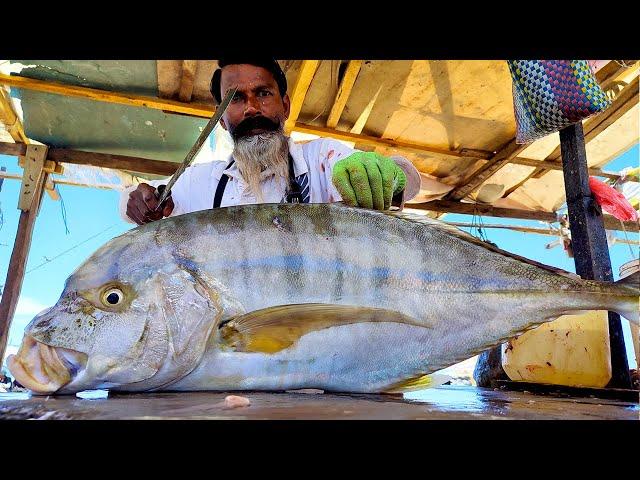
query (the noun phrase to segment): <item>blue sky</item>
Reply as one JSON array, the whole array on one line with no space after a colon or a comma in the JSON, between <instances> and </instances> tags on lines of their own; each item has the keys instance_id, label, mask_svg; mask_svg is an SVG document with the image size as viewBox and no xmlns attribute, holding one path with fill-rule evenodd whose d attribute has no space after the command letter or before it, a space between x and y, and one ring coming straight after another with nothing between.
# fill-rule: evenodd
<instances>
[{"instance_id":1,"label":"blue sky","mask_svg":"<svg viewBox=\"0 0 640 480\"><path fill-rule=\"evenodd\" d=\"M89 256L105 242L133 227L120 218L117 210L119 195L117 191L85 188L60 185L59 190L64 203L68 232L66 233L62 213L62 201L53 201L46 195L36 223L25 279L17 312L10 331L9 344L16 346L21 342L23 329L33 316L41 310L56 303L68 276ZM486 232L487 237L501 248L537 261L573 272L575 271L573 259L568 257L561 247L546 250L545 245L553 241L553 237L493 229ZM0 284L4 284L19 218L17 204L20 182L13 180L4 180L0 194L0 207L4 221L0 230ZM640 155L638 144L606 166L607 170L617 171L628 166L638 166ZM632 259L628 244L616 244L610 248L614 276L617 280L620 266ZM0 155L0 166L6 166L8 173L23 173L17 164L17 158ZM542 226L539 222L483 217L484 223L497 223ZM469 222L471 217L463 215L447 215L446 220ZM633 359L633 351L628 334L628 328L625 328L628 354ZM71 248L75 248L44 265L38 266ZM634 256L638 257L638 246L633 246ZM637 234L629 234L630 238L639 239Z\"/></svg>"}]
</instances>

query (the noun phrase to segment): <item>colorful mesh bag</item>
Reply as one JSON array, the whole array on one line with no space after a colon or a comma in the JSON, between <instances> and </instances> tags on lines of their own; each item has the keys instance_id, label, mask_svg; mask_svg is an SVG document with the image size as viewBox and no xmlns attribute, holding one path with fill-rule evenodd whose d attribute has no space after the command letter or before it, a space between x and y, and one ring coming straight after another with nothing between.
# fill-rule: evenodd
<instances>
[{"instance_id":1,"label":"colorful mesh bag","mask_svg":"<svg viewBox=\"0 0 640 480\"><path fill-rule=\"evenodd\" d=\"M607 109L611 102L597 82L587 60L512 60L508 62L513 81L514 108L517 127L516 144L529 143Z\"/></svg>"}]
</instances>

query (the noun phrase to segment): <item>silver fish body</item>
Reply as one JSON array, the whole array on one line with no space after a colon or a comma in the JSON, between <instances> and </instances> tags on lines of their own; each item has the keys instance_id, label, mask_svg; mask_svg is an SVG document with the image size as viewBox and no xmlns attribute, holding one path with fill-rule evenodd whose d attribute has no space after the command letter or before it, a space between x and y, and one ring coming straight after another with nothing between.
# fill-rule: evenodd
<instances>
[{"instance_id":1,"label":"silver fish body","mask_svg":"<svg viewBox=\"0 0 640 480\"><path fill-rule=\"evenodd\" d=\"M35 318L27 328L24 347L9 365L16 378L23 378L33 391L67 393L94 387L133 391L162 390L279 390L298 388L318 388L331 391L376 392L393 390L398 385L455 363L560 315L585 310L613 310L638 323L638 291L636 279L616 284L584 280L496 249L446 224L420 216L357 209L335 204L300 205L264 204L203 211L162 220L132 230L104 245L69 278L58 304ZM55 371L64 373L63 364L74 374L48 376L42 365L56 365ZM40 344L41 357L38 364L32 351ZM51 361L54 352L62 352L60 361Z\"/></svg>"}]
</instances>

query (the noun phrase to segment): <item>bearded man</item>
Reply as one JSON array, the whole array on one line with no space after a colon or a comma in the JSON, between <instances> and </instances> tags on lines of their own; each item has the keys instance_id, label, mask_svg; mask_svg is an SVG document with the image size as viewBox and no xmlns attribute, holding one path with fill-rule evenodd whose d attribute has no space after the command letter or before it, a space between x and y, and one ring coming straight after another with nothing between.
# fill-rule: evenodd
<instances>
[{"instance_id":1,"label":"bearded man","mask_svg":"<svg viewBox=\"0 0 640 480\"><path fill-rule=\"evenodd\" d=\"M221 126L231 134L234 146L231 156L225 160L189 166L172 188L171 195L158 210L158 188L163 189L161 182L140 183L136 188L123 191L120 203L120 211L123 219L140 225L166 217L213 208L244 204L289 202L310 203L327 203L341 201L350 206L381 210L389 209L392 204L401 204L415 196L419 192L420 176L415 167L407 160L401 157L389 158L374 152L358 151L330 138L321 138L302 144L295 143L284 134L283 128L290 111L286 77L276 60L219 60L211 82L212 95L219 106L224 93L235 87L237 91L220 121Z\"/></svg>"}]
</instances>

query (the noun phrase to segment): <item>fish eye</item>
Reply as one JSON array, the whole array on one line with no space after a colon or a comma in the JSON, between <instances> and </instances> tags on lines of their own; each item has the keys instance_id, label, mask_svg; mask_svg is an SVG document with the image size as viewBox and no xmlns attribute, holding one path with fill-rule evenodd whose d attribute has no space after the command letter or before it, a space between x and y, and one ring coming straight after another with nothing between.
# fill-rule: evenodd
<instances>
[{"instance_id":1,"label":"fish eye","mask_svg":"<svg viewBox=\"0 0 640 480\"><path fill-rule=\"evenodd\" d=\"M120 289L116 288L109 288L103 293L102 298L102 302L107 306L115 306L121 303L124 298L124 294Z\"/></svg>"}]
</instances>

